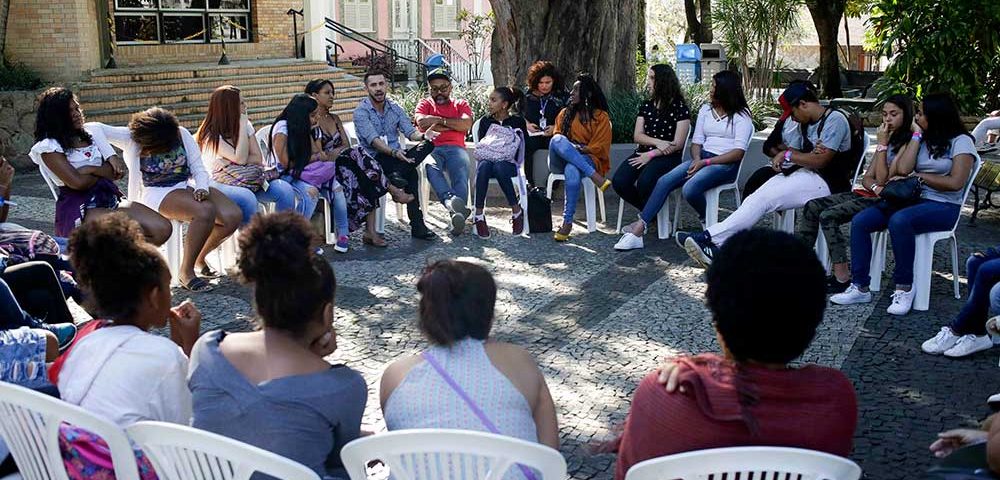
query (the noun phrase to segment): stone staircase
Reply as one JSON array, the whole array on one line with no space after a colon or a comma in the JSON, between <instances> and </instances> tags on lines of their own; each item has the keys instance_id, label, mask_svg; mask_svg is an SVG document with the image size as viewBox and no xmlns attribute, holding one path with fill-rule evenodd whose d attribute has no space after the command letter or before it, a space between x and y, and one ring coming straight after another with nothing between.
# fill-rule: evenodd
<instances>
[{"instance_id":1,"label":"stone staircase","mask_svg":"<svg viewBox=\"0 0 1000 480\"><path fill-rule=\"evenodd\" d=\"M182 125L194 133L207 113L208 100L213 90L220 85L231 84L240 88L247 103L249 117L256 127L270 123L281 111L295 93L301 93L308 81L314 78L324 78L333 81L336 93L335 112L345 121L351 121L353 110L365 95L362 81L341 69L329 67L326 63L287 59L237 62L224 66L212 64L187 64L134 67L94 71L89 81L74 86L88 121L96 121L114 125L126 125L133 113L152 106L160 106L174 112Z\"/></svg>"}]
</instances>

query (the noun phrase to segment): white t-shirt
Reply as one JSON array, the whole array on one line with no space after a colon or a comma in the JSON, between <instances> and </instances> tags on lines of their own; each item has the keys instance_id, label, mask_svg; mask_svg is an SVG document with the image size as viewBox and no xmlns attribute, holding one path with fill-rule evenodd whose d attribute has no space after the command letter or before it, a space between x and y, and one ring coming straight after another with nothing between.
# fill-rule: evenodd
<instances>
[{"instance_id":1,"label":"white t-shirt","mask_svg":"<svg viewBox=\"0 0 1000 480\"><path fill-rule=\"evenodd\" d=\"M115 155L115 151L107 141L102 132L92 124L87 124L84 128L92 136L92 144L86 147L64 149L57 140L50 138L44 139L34 144L29 152L29 156L52 180L56 186L64 186L64 182L50 171L42 158L43 153L60 153L64 154L71 166L78 170L87 166L100 167L106 158Z\"/></svg>"},{"instance_id":2,"label":"white t-shirt","mask_svg":"<svg viewBox=\"0 0 1000 480\"><path fill-rule=\"evenodd\" d=\"M73 347L59 375L58 386L63 400L79 406L124 428L138 421L161 421L189 425L192 412L191 394L187 386L188 359L176 344L166 338L143 331L137 327L123 325L103 327L85 337Z\"/></svg>"},{"instance_id":3,"label":"white t-shirt","mask_svg":"<svg viewBox=\"0 0 1000 480\"><path fill-rule=\"evenodd\" d=\"M727 116L719 116L709 104L705 104L699 110L694 133L692 143L702 145L702 150L718 155L722 155L734 149L741 149L747 151L754 129L752 119L745 113L738 114L731 119Z\"/></svg>"}]
</instances>

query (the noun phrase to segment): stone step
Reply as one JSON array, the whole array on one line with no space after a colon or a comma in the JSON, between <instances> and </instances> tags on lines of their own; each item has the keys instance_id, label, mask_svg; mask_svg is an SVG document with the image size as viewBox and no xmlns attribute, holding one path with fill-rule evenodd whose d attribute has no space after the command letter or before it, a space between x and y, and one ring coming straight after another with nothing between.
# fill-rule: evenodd
<instances>
[{"instance_id":1,"label":"stone step","mask_svg":"<svg viewBox=\"0 0 1000 480\"><path fill-rule=\"evenodd\" d=\"M242 84L256 85L269 84L295 84L304 87L307 82L314 78L325 78L334 81L336 87L339 82L341 86L357 85L357 80L344 74L341 70L299 72L288 74L274 74L270 73L227 76L182 80L164 80L133 82L125 84L107 83L87 83L77 86L77 92L84 103L91 97L132 95L141 96L153 93L169 92L179 90L213 90L220 85L233 84L238 86Z\"/></svg>"},{"instance_id":2,"label":"stone step","mask_svg":"<svg viewBox=\"0 0 1000 480\"><path fill-rule=\"evenodd\" d=\"M127 83L153 81L190 79L259 74L282 74L296 72L321 71L330 69L326 63L290 59L286 60L252 61L228 65L220 65L208 63L149 66L98 70L91 72L90 83Z\"/></svg>"},{"instance_id":3,"label":"stone step","mask_svg":"<svg viewBox=\"0 0 1000 480\"><path fill-rule=\"evenodd\" d=\"M185 89L158 93L115 95L105 95L97 97L92 97L82 100L85 111L89 114L97 113L118 108L129 108L138 104L145 105L159 105L164 106L187 102L201 102L207 104L213 90L201 89ZM251 104L254 104L263 97L274 95L282 95L289 98L296 93L302 92L304 85L289 83L276 84L240 85L242 96ZM359 81L334 81L336 96L356 96L356 92L363 90Z\"/></svg>"}]
</instances>

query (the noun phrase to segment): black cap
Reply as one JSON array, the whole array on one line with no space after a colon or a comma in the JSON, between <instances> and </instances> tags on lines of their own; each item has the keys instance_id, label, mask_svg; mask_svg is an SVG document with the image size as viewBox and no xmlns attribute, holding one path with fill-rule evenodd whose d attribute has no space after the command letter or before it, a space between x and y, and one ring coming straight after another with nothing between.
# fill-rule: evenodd
<instances>
[{"instance_id":1,"label":"black cap","mask_svg":"<svg viewBox=\"0 0 1000 480\"><path fill-rule=\"evenodd\" d=\"M781 95L788 104L788 105L793 106L797 104L800 100L810 92L809 85L803 82L795 82L788 86Z\"/></svg>"},{"instance_id":2,"label":"black cap","mask_svg":"<svg viewBox=\"0 0 1000 480\"><path fill-rule=\"evenodd\" d=\"M428 82L438 79L443 79L447 80L451 83L451 78L450 73L446 67L438 67L428 72L427 77Z\"/></svg>"}]
</instances>

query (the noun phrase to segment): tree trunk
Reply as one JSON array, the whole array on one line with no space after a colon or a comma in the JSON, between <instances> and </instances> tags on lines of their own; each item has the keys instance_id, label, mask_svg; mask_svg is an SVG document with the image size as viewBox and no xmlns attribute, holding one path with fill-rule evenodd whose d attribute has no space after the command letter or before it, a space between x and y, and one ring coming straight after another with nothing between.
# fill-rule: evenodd
<instances>
[{"instance_id":1,"label":"tree trunk","mask_svg":"<svg viewBox=\"0 0 1000 480\"><path fill-rule=\"evenodd\" d=\"M592 73L604 90L635 89L635 59L637 40L636 21L638 0L490 0L496 22L493 34L491 51L492 71L496 84L524 85L527 68L536 60L551 60L569 82L577 72L586 71Z\"/></svg>"},{"instance_id":2,"label":"tree trunk","mask_svg":"<svg viewBox=\"0 0 1000 480\"><path fill-rule=\"evenodd\" d=\"M700 41L696 43L712 43L714 35L713 34L711 0L700 0L699 12L700 14L700 24L701 28L700 33Z\"/></svg>"},{"instance_id":3,"label":"tree trunk","mask_svg":"<svg viewBox=\"0 0 1000 480\"><path fill-rule=\"evenodd\" d=\"M851 71L853 64L853 56L851 50L851 43L849 23L849 18L845 12L843 17L843 21L845 29L846 51L847 51L846 58L846 68Z\"/></svg>"},{"instance_id":4,"label":"tree trunk","mask_svg":"<svg viewBox=\"0 0 1000 480\"><path fill-rule=\"evenodd\" d=\"M807 5L815 26L820 44L820 63L818 71L819 86L824 97L833 98L842 96L842 90L839 73L838 36L838 27L844 11L846 0L807 0Z\"/></svg>"}]
</instances>

